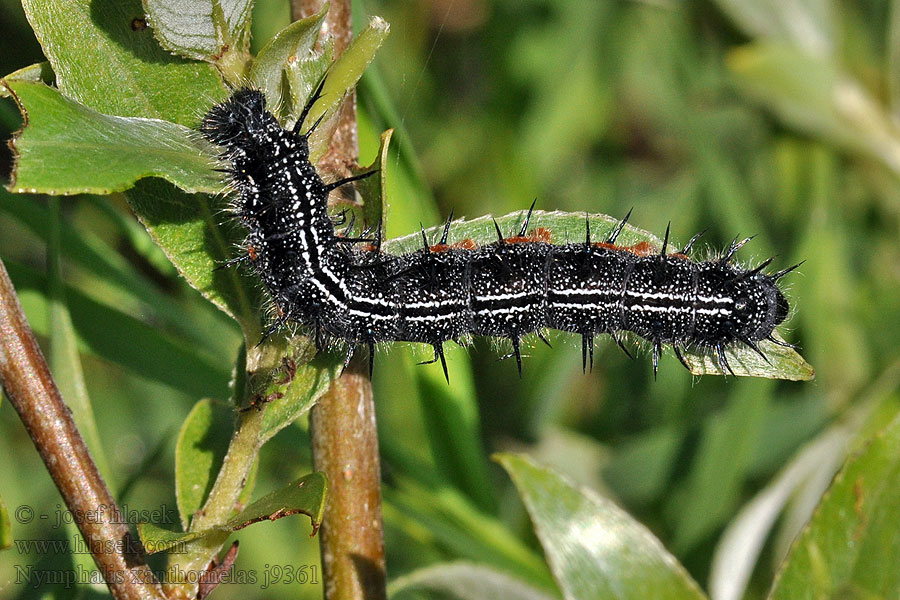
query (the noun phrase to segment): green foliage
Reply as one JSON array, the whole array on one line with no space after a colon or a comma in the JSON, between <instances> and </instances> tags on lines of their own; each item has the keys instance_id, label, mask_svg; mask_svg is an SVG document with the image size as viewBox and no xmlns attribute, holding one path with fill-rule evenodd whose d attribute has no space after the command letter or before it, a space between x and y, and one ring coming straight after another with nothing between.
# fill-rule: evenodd
<instances>
[{"instance_id":1,"label":"green foliage","mask_svg":"<svg viewBox=\"0 0 900 600\"><path fill-rule=\"evenodd\" d=\"M579 490L556 473L541 467L526 457L502 453L497 458L513 479L534 524L551 569L566 600L605 598L621 599L646 597L699 600L705 597L697 585L652 534L609 500L586 490Z\"/></svg>"},{"instance_id":2,"label":"green foliage","mask_svg":"<svg viewBox=\"0 0 900 600\"><path fill-rule=\"evenodd\" d=\"M900 531L900 506L897 502L896 492L900 487L900 417L870 440L867 446L846 462L802 533L795 542L770 595L771 600L818 598L884 598L896 595L900 587Z\"/></svg>"},{"instance_id":3,"label":"green foliage","mask_svg":"<svg viewBox=\"0 0 900 600\"><path fill-rule=\"evenodd\" d=\"M0 550L4 550L8 548L12 545L13 538L8 511L5 504L0 497Z\"/></svg>"},{"instance_id":4,"label":"green foliage","mask_svg":"<svg viewBox=\"0 0 900 600\"><path fill-rule=\"evenodd\" d=\"M196 511L200 510L209 493L227 451L233 430L234 409L226 404L204 399L197 403L186 418L179 433L175 451L175 483L177 504L183 530L188 532L191 519Z\"/></svg>"},{"instance_id":5,"label":"green foliage","mask_svg":"<svg viewBox=\"0 0 900 600\"><path fill-rule=\"evenodd\" d=\"M185 553L191 553L190 544L223 532L230 533L264 520L272 521L299 513L305 514L310 518L314 532L321 524L327 487L326 479L322 473L312 473L266 495L247 506L222 525L214 528L184 533L170 532L150 523L140 522L137 527L142 542L149 553L162 552L180 546L186 548Z\"/></svg>"},{"instance_id":6,"label":"green foliage","mask_svg":"<svg viewBox=\"0 0 900 600\"><path fill-rule=\"evenodd\" d=\"M375 376L384 467L388 562L393 597L518 598L584 597L622 583L620 597L701 596L693 580L717 598L896 596L896 464L900 324L897 228L898 14L889 3L767 2L628 3L501 0L493 3L356 5L360 35L329 76L315 152L324 153L335 109L386 38L386 23L363 16L382 13L395 31L359 85L361 147L383 175L360 182L359 223L385 212L392 248L420 245L419 223L437 224L442 214L497 215L503 231L514 231L531 197L562 214L545 213L557 241L582 240L585 211L597 236L629 208L636 224L660 233L671 220L674 240L708 227L711 248L720 248L736 234L759 234L742 253L750 264L776 253L778 266L807 261L790 279L791 321L783 331L818 368L815 384L714 377L690 378L671 356L662 361L656 384L645 358L630 363L611 343L599 349L593 374L582 375L579 347L563 335L528 350L523 379L479 342L471 352L449 348L451 387L437 368L417 367L420 349L395 348L376 357ZM250 57L246 2L192 2L173 13L163 1L145 2L152 27L133 26L145 13L141 2L24 2L31 28L10 2L0 8L9 36L0 41L0 70L29 113L15 186L63 193L125 191L102 199L78 196L62 201L57 244L49 228L57 218L44 199L0 192L0 253L13 277L29 319L76 389L79 357L99 443L129 508L179 507L176 518L140 526L147 544L186 542L192 550L181 562L203 568L229 535L242 539L237 569L262 575L270 566L314 564L317 542L299 519L284 519L233 534L241 524L296 510L317 516L326 489L315 473L303 489L283 484L311 471L303 415L333 376L339 357L316 359L305 341L256 344L265 313L258 284L240 270L213 270L233 255L241 233L228 226L218 191L211 150L187 133L235 81L263 86L284 122L291 122L333 54L327 42L313 50L317 16L290 26L255 18L254 30L277 32ZM4 403L0 441L0 490L14 518L10 532L0 506L0 539L41 539L58 534L45 524L19 522L14 511L24 503L52 512L51 483ZM190 529L226 462L247 482L215 527ZM276 585L264 590L259 583L219 587L216 597L321 597L321 585ZM0 581L14 579L13 564L68 569L70 558L20 554L5 549ZM803 380L812 373L797 355L768 349L778 376ZM489 220L474 218L459 225L450 235L489 241L496 235ZM225 457L234 421L254 424L238 459ZM19 127L13 102L1 100L0 127L8 134ZM512 479L490 469L489 450L525 452L503 458ZM248 505L254 484L271 493L264 506ZM647 232L628 228L626 243L660 241ZM818 501L851 449L858 449L822 502ZM252 399L262 410L236 411ZM245 364L261 368L245 381ZM694 355L697 373L710 365Z\"/></svg>"},{"instance_id":7,"label":"green foliage","mask_svg":"<svg viewBox=\"0 0 900 600\"><path fill-rule=\"evenodd\" d=\"M214 151L187 128L167 121L136 118L122 118L100 114L64 97L56 90L40 83L6 79L9 90L22 105L27 124L22 135L16 139L14 149L18 157L14 191L21 193L44 193L52 195L67 195L83 193L106 194L130 189L138 179L145 177L161 177L189 192L216 193L222 189L222 181L210 168Z\"/></svg>"}]
</instances>

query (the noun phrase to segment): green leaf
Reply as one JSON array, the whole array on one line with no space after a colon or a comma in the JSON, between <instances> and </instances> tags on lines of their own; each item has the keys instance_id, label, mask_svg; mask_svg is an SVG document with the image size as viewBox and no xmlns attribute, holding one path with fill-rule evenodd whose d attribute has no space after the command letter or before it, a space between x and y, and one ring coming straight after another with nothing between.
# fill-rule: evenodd
<instances>
[{"instance_id":1,"label":"green leaf","mask_svg":"<svg viewBox=\"0 0 900 600\"><path fill-rule=\"evenodd\" d=\"M789 43L809 54L823 56L833 53L836 41L834 16L836 12L828 0L798 0L787 2L776 0L757 0L750 2L738 0L716 0L716 4L748 35Z\"/></svg>"},{"instance_id":2,"label":"green leaf","mask_svg":"<svg viewBox=\"0 0 900 600\"><path fill-rule=\"evenodd\" d=\"M800 450L761 491L734 516L718 541L710 568L709 579L707 585L711 595L718 600L738 600L744 597L747 586L765 542L779 517L785 522L793 520L781 515L792 496L804 498L810 496L802 488L825 477L830 480L842 459L846 456L848 444L853 435L847 423L842 423L827 430Z\"/></svg>"},{"instance_id":3,"label":"green leaf","mask_svg":"<svg viewBox=\"0 0 900 600\"><path fill-rule=\"evenodd\" d=\"M225 534L239 530L254 523L266 520L272 521L295 514L304 514L310 517L314 534L321 524L327 487L327 481L324 474L315 472L294 481L288 485L267 495L252 503L222 526L195 532L182 533L169 531L147 522L138 523L137 528L140 538L148 553L152 554L183 546L196 541L200 543L207 539L218 538Z\"/></svg>"},{"instance_id":4,"label":"green leaf","mask_svg":"<svg viewBox=\"0 0 900 600\"><path fill-rule=\"evenodd\" d=\"M667 500L667 514L674 525L671 547L684 556L700 542L709 538L716 529L726 523L737 507L745 481L749 478L748 470L753 451L758 442L774 384L768 381L749 382L733 392L728 402L715 416L704 423L696 451L687 476L669 492Z\"/></svg>"},{"instance_id":5,"label":"green leaf","mask_svg":"<svg viewBox=\"0 0 900 600\"><path fill-rule=\"evenodd\" d=\"M80 348L102 358L125 367L140 375L166 384L195 397L209 396L227 397L228 370L204 354L201 348L191 347L126 314L99 303L71 287L66 287L65 292ZM44 294L47 284L43 275L6 260L7 268L29 316L29 321L36 333L49 336L49 326L44 316L48 311ZM142 340L139 347L133 340ZM173 369L172 364L178 365L179 369ZM110 335L109 331L115 331L117 335Z\"/></svg>"},{"instance_id":6,"label":"green leaf","mask_svg":"<svg viewBox=\"0 0 900 600\"><path fill-rule=\"evenodd\" d=\"M332 380L338 376L342 368L342 362L329 354L322 354L314 357L314 347L307 339L301 338L293 342L291 352L286 354L279 374L267 372L265 376L270 382L262 396L267 400L260 436L260 444L264 443L282 429L292 423L310 409L315 403L328 389Z\"/></svg>"},{"instance_id":7,"label":"green leaf","mask_svg":"<svg viewBox=\"0 0 900 600\"><path fill-rule=\"evenodd\" d=\"M115 479L110 469L97 427L91 402L86 386L75 333L67 303L62 275L61 252L61 219L59 198L50 198L50 219L45 225L49 229L47 257L50 346L48 354L48 362L60 392L71 412L77 426L95 460L98 469L108 485L115 486Z\"/></svg>"},{"instance_id":8,"label":"green leaf","mask_svg":"<svg viewBox=\"0 0 900 600\"><path fill-rule=\"evenodd\" d=\"M250 71L250 81L257 87L265 92L270 107L286 106L292 109L296 108L284 86L288 67L294 68L300 63L307 63L324 57L328 60L322 67L317 76L306 75L300 79L308 86L299 96L305 98L310 94L312 88L331 61L331 56L326 52L316 52L314 46L328 10L328 5L326 1L318 13L292 23L277 33L257 54Z\"/></svg>"},{"instance_id":9,"label":"green leaf","mask_svg":"<svg viewBox=\"0 0 900 600\"><path fill-rule=\"evenodd\" d=\"M156 38L163 47L172 52L188 58L216 62L225 53L231 51L245 51L249 38L249 22L253 2L249 0L144 0L148 18Z\"/></svg>"},{"instance_id":10,"label":"green leaf","mask_svg":"<svg viewBox=\"0 0 900 600\"><path fill-rule=\"evenodd\" d=\"M205 399L198 402L191 411L181 427L175 449L175 487L177 505L181 519L183 529L187 531L193 514L201 508L211 489L228 448L233 428L235 412L232 406L209 399Z\"/></svg>"},{"instance_id":11,"label":"green leaf","mask_svg":"<svg viewBox=\"0 0 900 600\"><path fill-rule=\"evenodd\" d=\"M126 193L130 205L152 237L187 281L210 301L237 320L244 330L244 336L254 344L258 342L262 313L261 289L253 278L234 268L218 268L226 261L234 257L235 249L241 238L236 223L220 227L220 211L224 209L224 200L217 206L211 205L211 201L207 196L186 194L157 179L140 180L134 188Z\"/></svg>"},{"instance_id":12,"label":"green leaf","mask_svg":"<svg viewBox=\"0 0 900 600\"><path fill-rule=\"evenodd\" d=\"M272 521L295 514L306 514L311 520L314 534L322 523L328 484L324 473L316 472L303 477L280 489L270 493L251 504L228 521L227 526L230 530L235 531L261 521L268 520Z\"/></svg>"},{"instance_id":13,"label":"green leaf","mask_svg":"<svg viewBox=\"0 0 900 600\"><path fill-rule=\"evenodd\" d=\"M738 78L738 82L745 91L768 106L788 125L826 141L872 157L880 161L896 173L900 173L900 128L879 102L867 92L863 85L829 61L807 55L793 47L774 43L757 43L744 46L731 52L727 58L728 65Z\"/></svg>"},{"instance_id":14,"label":"green leaf","mask_svg":"<svg viewBox=\"0 0 900 600\"><path fill-rule=\"evenodd\" d=\"M450 376L453 386L447 385L441 369L415 369L414 376L420 391L422 413L428 433L427 437L435 464L446 480L470 497L480 510L489 513L496 511L495 493L488 471L488 464L481 438L481 429L475 388L469 364L461 363L464 368L451 370ZM447 346L444 350L449 367L466 354L465 348Z\"/></svg>"},{"instance_id":15,"label":"green leaf","mask_svg":"<svg viewBox=\"0 0 900 600\"><path fill-rule=\"evenodd\" d=\"M387 176L390 145L394 130L390 129L383 132L380 137L380 145L375 159L371 165L353 168L351 173L355 176L377 170L377 174L355 182L355 188L363 199L362 222L368 226L383 222L387 193Z\"/></svg>"},{"instance_id":16,"label":"green leaf","mask_svg":"<svg viewBox=\"0 0 900 600\"><path fill-rule=\"evenodd\" d=\"M12 534L10 521L7 509L2 497L0 497L0 551L9 548L12 544Z\"/></svg>"},{"instance_id":17,"label":"green leaf","mask_svg":"<svg viewBox=\"0 0 900 600\"><path fill-rule=\"evenodd\" d=\"M322 99L313 106L308 117L308 123L314 123L321 117L326 123L337 111L345 95L354 88L365 70L374 58L376 52L389 34L389 23L378 17L372 17L366 27L358 34L347 48L329 68L322 92ZM316 130L310 138L311 160L314 164L326 151L331 134L328 127L323 127ZM305 103L305 98L295 106L295 112L291 117L296 118Z\"/></svg>"},{"instance_id":18,"label":"green leaf","mask_svg":"<svg viewBox=\"0 0 900 600\"><path fill-rule=\"evenodd\" d=\"M524 455L500 454L496 458L513 479L529 513L555 579L567 600L623 599L630 598L700 599L706 596L677 561L648 530L611 501L585 489L578 489L557 474L534 463Z\"/></svg>"},{"instance_id":19,"label":"green leaf","mask_svg":"<svg viewBox=\"0 0 900 600\"><path fill-rule=\"evenodd\" d=\"M137 530L144 548L148 554L152 554L169 550L178 547L180 552L184 552L184 545L211 535L213 534L209 530L198 532L180 533L167 530L148 522L139 522L137 525ZM216 535L222 532L216 531Z\"/></svg>"},{"instance_id":20,"label":"green leaf","mask_svg":"<svg viewBox=\"0 0 900 600\"><path fill-rule=\"evenodd\" d=\"M777 578L769 597L773 600L789 599L794 600L826 598L892 598L900 595L900 505L897 501L897 491L900 487L900 417L896 417L891 424L870 440L867 447L846 462L805 528L794 544Z\"/></svg>"},{"instance_id":21,"label":"green leaf","mask_svg":"<svg viewBox=\"0 0 900 600\"><path fill-rule=\"evenodd\" d=\"M555 600L557 596L549 594L499 570L479 564L460 561L430 566L397 578L388 585L388 596L393 600L403 600L407 598L420 598L423 593L428 597L434 595L451 600Z\"/></svg>"},{"instance_id":22,"label":"green leaf","mask_svg":"<svg viewBox=\"0 0 900 600\"><path fill-rule=\"evenodd\" d=\"M203 313L199 315L163 291L103 239L89 231L65 222L61 224L61 250L67 261L95 275L81 289L88 289L108 285L113 286L116 292L132 298L139 305L145 320L166 325L182 334L187 339L215 352L215 356L231 360L238 336L228 334L222 328L234 325L232 321L217 311L202 307ZM142 226L125 211L111 207L108 201L90 197L91 204L109 216L139 253L158 268L162 266L164 275L173 275L177 272L160 249L153 243ZM48 208L28 195L11 194L0 188L0 210L21 222L36 236L44 240L48 238L47 222L50 217ZM211 330L221 334L211 339Z\"/></svg>"},{"instance_id":23,"label":"green leaf","mask_svg":"<svg viewBox=\"0 0 900 600\"><path fill-rule=\"evenodd\" d=\"M206 108L226 93L222 80L212 65L176 57L160 46L154 38L152 28L132 29L134 18L145 15L140 0L123 0L115 2L96 2L92 0L25 0L22 5L57 79L57 84L62 94L103 114L130 117L158 118L192 127Z\"/></svg>"},{"instance_id":24,"label":"green leaf","mask_svg":"<svg viewBox=\"0 0 900 600\"><path fill-rule=\"evenodd\" d=\"M21 108L26 124L22 131L12 142L17 159L9 190L21 193L44 193L55 195L86 193L106 194L130 188L139 179L145 177L161 177L190 192L216 193L224 189L220 176L213 171L215 150L187 128L170 122L154 119L132 118L103 115L63 96L58 91L43 84L23 81L3 81Z\"/></svg>"},{"instance_id":25,"label":"green leaf","mask_svg":"<svg viewBox=\"0 0 900 600\"><path fill-rule=\"evenodd\" d=\"M8 82L17 81L22 81L34 83L45 83L52 86L55 80L55 75L52 70L49 63L45 61L28 66L13 72L2 79ZM12 97L10 92L5 86L0 86L0 98Z\"/></svg>"},{"instance_id":26,"label":"green leaf","mask_svg":"<svg viewBox=\"0 0 900 600\"><path fill-rule=\"evenodd\" d=\"M766 363L750 348L734 345L726 349L727 359L736 375L795 380L810 380L814 374L812 367L794 350L763 341L759 345L771 362ZM614 228L620 220L601 214L587 215L575 213L534 211L530 221L530 231L541 229L548 230L551 243L558 244L582 242L585 235L585 218L589 220L592 239L596 240ZM497 242L497 236L493 218L488 215L471 220L457 220L452 224L450 244L469 239L479 245ZM710 374L721 375L714 358L708 354L699 353L697 348L689 348L682 352L694 375ZM653 234L626 224L616 243L626 247L648 242L653 248L661 248L662 242ZM405 253L419 250L423 246L420 232L388 241L382 246L386 252ZM511 236L517 234L526 213L524 211L495 218L502 233ZM443 225L427 228L424 232L432 244L437 242L443 230Z\"/></svg>"},{"instance_id":27,"label":"green leaf","mask_svg":"<svg viewBox=\"0 0 900 600\"><path fill-rule=\"evenodd\" d=\"M490 565L514 574L529 583L547 590L554 589L553 579L543 559L496 518L482 512L466 497L450 485L426 486L404 478L395 486L384 488L386 520L402 526L412 522L415 528L406 526L407 531L412 531L416 528L427 532L429 543L448 550L455 555L478 563Z\"/></svg>"}]
</instances>

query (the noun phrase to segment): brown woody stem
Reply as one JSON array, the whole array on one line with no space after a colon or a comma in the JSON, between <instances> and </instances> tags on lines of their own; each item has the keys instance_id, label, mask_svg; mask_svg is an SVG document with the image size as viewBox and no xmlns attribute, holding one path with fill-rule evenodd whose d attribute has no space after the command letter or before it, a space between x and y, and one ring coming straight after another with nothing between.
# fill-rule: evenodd
<instances>
[{"instance_id":1,"label":"brown woody stem","mask_svg":"<svg viewBox=\"0 0 900 600\"><path fill-rule=\"evenodd\" d=\"M138 540L133 538L119 508L105 484L53 380L48 366L24 315L4 265L0 260L0 380L62 496L113 596L118 599L155 599L164 598L161 588L146 563L142 546Z\"/></svg>"},{"instance_id":2,"label":"brown woody stem","mask_svg":"<svg viewBox=\"0 0 900 600\"><path fill-rule=\"evenodd\" d=\"M314 468L327 474L329 487L320 541L326 600L382 600L386 598L386 580L381 506L380 467L373 396L366 353L358 352L346 370L310 412L310 427ZM319 165L320 169L345 177L358 155L355 93L350 92L343 103L339 123L328 152ZM350 0L332 0L323 26L334 39L336 57L346 49L353 36ZM295 20L315 13L321 8L322 0L292 0L292 16Z\"/></svg>"}]
</instances>

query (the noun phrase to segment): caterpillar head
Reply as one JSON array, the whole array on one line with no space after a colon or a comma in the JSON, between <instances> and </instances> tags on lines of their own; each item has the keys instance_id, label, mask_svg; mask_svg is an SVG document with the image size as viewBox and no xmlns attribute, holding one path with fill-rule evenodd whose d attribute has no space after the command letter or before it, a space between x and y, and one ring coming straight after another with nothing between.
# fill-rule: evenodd
<instances>
[{"instance_id":1,"label":"caterpillar head","mask_svg":"<svg viewBox=\"0 0 900 600\"><path fill-rule=\"evenodd\" d=\"M755 341L768 338L774 329L787 318L789 310L787 299L777 285L773 277L760 273L743 277L739 276L731 284L732 290L728 292L733 301L731 316L724 323L738 339Z\"/></svg>"},{"instance_id":2,"label":"caterpillar head","mask_svg":"<svg viewBox=\"0 0 900 600\"><path fill-rule=\"evenodd\" d=\"M227 100L214 106L205 116L200 127L201 133L210 141L216 144L230 148L245 146L249 143L253 143L256 135L265 128L267 118L272 118L266 111L266 102L264 94L260 90L242 89L236 92Z\"/></svg>"},{"instance_id":3,"label":"caterpillar head","mask_svg":"<svg viewBox=\"0 0 900 600\"><path fill-rule=\"evenodd\" d=\"M704 341L711 345L724 344L737 340L752 343L769 338L776 327L787 318L789 311L788 301L777 285L777 279L786 273L768 275L761 272L762 267L747 272L728 264L714 262L707 263L698 283L697 329Z\"/></svg>"}]
</instances>

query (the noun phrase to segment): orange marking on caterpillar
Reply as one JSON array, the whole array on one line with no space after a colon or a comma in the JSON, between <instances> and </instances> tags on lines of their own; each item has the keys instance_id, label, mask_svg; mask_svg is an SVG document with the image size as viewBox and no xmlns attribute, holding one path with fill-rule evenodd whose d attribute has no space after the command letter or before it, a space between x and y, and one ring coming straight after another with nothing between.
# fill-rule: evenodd
<instances>
[{"instance_id":1,"label":"orange marking on caterpillar","mask_svg":"<svg viewBox=\"0 0 900 600\"><path fill-rule=\"evenodd\" d=\"M533 243L537 242L550 244L551 240L551 232L549 228L539 227L532 230L527 236L515 236L504 239L505 242L510 243Z\"/></svg>"},{"instance_id":2,"label":"orange marking on caterpillar","mask_svg":"<svg viewBox=\"0 0 900 600\"><path fill-rule=\"evenodd\" d=\"M659 252L657 249L652 246L649 242L639 242L638 244L631 246L619 246L603 242L593 244L596 247L613 250L630 252L638 256L650 256Z\"/></svg>"},{"instance_id":3,"label":"orange marking on caterpillar","mask_svg":"<svg viewBox=\"0 0 900 600\"><path fill-rule=\"evenodd\" d=\"M457 249L470 250L474 250L478 247L476 243L471 238L467 238L453 244L451 248Z\"/></svg>"}]
</instances>

